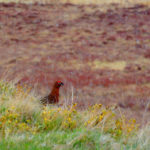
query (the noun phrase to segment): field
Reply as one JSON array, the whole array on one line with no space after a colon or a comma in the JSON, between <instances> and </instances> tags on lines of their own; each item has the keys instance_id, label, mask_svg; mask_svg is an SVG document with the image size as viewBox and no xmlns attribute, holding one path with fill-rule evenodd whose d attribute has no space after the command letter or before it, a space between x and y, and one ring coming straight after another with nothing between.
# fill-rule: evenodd
<instances>
[{"instance_id":1,"label":"field","mask_svg":"<svg viewBox=\"0 0 150 150\"><path fill-rule=\"evenodd\" d=\"M79 111L77 108L77 104L73 104L69 106L62 105L62 107L54 106L42 106L38 100L38 99L30 89L22 87L20 85L16 87L14 84L1 81L0 84L0 138L0 146L2 150L8 149L15 150L20 149L24 150L29 149L29 150L54 149L68 150L85 149L92 149L96 150L103 149L117 150L122 149L149 149L149 128L148 124L144 129L140 129L139 124L137 124L135 119L128 119L119 111L114 107L106 107L101 104L96 104L83 111ZM120 113L120 117L116 114Z\"/></svg>"},{"instance_id":2,"label":"field","mask_svg":"<svg viewBox=\"0 0 150 150\"><path fill-rule=\"evenodd\" d=\"M150 93L150 33L149 29L150 23L150 9L148 5L136 4L131 6L115 4L99 5L94 3L89 5L64 3L58 4L30 4L0 3L0 78L5 81L0 88L5 90L1 94L1 104L2 102L1 113L7 116L7 111L11 112L12 105L15 109L14 113L21 114L17 120L19 124L17 128L21 125L25 126L23 132L19 133L23 137L22 141L18 141L18 148L19 150L22 142L26 142L30 149L40 149L36 144L45 136L52 139L52 143L47 146L48 139L46 141L45 148L58 149L63 149L66 144L73 138L77 139L72 142L78 143L77 147L72 144L68 145L68 149L85 149L86 145L90 149L89 141L93 141L97 142L91 144L96 150L101 146L105 146L101 149L108 149L113 148L112 144L116 144L126 149L135 149L148 148L148 138L145 144L139 143L145 138L143 134L149 133L149 126L145 127L149 121L150 109L149 101ZM47 94L50 90L52 85L55 80L62 80L65 85L60 92L60 104L63 105L61 114L65 111L71 111L66 105L77 103L76 109L77 113L75 120L77 123L82 117L80 125L85 123L84 116L88 115L87 110L95 104L102 104L103 109L98 110L97 116L99 117L104 110L113 116L114 112L116 119L110 123L116 124L108 131L98 130L99 134L97 132L97 128L101 120L95 125L92 124L93 132L87 127L74 126L72 130L68 129L64 131L64 126L58 130L52 128L51 134L41 127L41 118L34 115L36 111L32 108L37 105L37 114L42 114L43 110L38 102L39 98ZM18 95L10 93L6 86L8 81L14 91L20 86L21 97L26 88L34 92L34 103L25 109L25 117L30 115L26 113L31 109L31 113L29 119L32 123L27 122L28 119L23 120L22 115L18 106ZM1 132L2 136L9 140L2 140L3 149L7 149L17 139L18 133L12 130L6 122L2 120ZM128 123L122 123L129 119L133 120L131 124L134 131L132 134L139 134L139 139L132 140L132 143L128 143L130 140L127 130ZM35 128L35 136L33 133L32 138L24 133L29 129L34 133L30 128ZM101 137L106 136L108 142L99 145ZM56 113L56 120L63 117L61 124L67 118ZM46 111L53 110L57 112L59 108L51 107ZM12 96L17 105L13 106L11 100ZM134 118L141 129L136 131L136 124ZM122 125L116 126L119 117ZM114 128L118 129L115 133L111 133ZM82 135L85 138L82 146ZM62 135L62 139L58 139L58 135ZM7 127L10 131L7 136ZM87 137L89 131L90 139ZM62 140L65 136L67 140ZM34 143L32 148L30 143ZM20 103L25 105L24 101ZM125 134L125 140L122 138ZM16 122L16 118L12 120ZM22 149L26 149L25 145ZM29 96L32 95L29 91ZM141 128L144 126L145 130Z\"/></svg>"}]
</instances>

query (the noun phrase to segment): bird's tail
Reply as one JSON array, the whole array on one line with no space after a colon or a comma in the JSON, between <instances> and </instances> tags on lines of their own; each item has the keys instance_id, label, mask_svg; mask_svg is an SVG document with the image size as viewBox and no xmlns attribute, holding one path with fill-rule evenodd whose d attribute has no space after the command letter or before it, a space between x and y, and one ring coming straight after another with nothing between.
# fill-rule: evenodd
<instances>
[{"instance_id":1,"label":"bird's tail","mask_svg":"<svg viewBox=\"0 0 150 150\"><path fill-rule=\"evenodd\" d=\"M49 103L48 96L43 97L45 98L40 99L41 104L45 105Z\"/></svg>"}]
</instances>

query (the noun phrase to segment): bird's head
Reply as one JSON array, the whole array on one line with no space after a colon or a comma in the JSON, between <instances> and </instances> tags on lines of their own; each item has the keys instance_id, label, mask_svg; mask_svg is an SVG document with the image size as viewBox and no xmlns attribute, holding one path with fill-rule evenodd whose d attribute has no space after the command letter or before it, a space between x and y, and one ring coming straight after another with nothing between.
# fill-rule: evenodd
<instances>
[{"instance_id":1,"label":"bird's head","mask_svg":"<svg viewBox=\"0 0 150 150\"><path fill-rule=\"evenodd\" d=\"M61 81L56 81L54 85L56 88L59 88L63 85L65 84Z\"/></svg>"}]
</instances>

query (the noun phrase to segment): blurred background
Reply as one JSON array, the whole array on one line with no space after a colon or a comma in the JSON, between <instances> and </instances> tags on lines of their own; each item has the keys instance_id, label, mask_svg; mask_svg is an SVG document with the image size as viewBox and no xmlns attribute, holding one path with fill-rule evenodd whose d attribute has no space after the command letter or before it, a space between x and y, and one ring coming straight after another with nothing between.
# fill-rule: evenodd
<instances>
[{"instance_id":1,"label":"blurred background","mask_svg":"<svg viewBox=\"0 0 150 150\"><path fill-rule=\"evenodd\" d=\"M0 79L8 81L12 81L17 84L26 85L33 88L36 92L38 96L44 96L50 92L52 84L57 80L63 81L65 85L61 90L61 103L68 102L66 103L76 102L79 109L83 109L96 103L100 103L107 106L112 105L116 105L130 117L132 116L140 121L143 115L143 111L147 111L145 117L149 117L150 83L150 32L149 28L150 24L150 0L106 0L108 1L98 0L93 1L85 0L52 1L48 0L42 1L36 0L32 1L28 0L12 1L0 1Z\"/></svg>"}]
</instances>

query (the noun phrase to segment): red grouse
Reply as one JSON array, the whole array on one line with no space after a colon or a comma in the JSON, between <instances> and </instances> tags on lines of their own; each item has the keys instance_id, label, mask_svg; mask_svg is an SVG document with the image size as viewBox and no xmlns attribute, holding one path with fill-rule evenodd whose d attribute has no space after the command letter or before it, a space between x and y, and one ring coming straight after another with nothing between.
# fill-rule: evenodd
<instances>
[{"instance_id":1,"label":"red grouse","mask_svg":"<svg viewBox=\"0 0 150 150\"><path fill-rule=\"evenodd\" d=\"M64 83L60 81L56 81L53 86L51 93L40 100L42 104L46 105L49 104L54 104L59 102L59 89L63 84L64 86Z\"/></svg>"}]
</instances>

